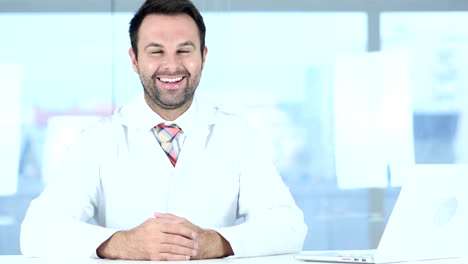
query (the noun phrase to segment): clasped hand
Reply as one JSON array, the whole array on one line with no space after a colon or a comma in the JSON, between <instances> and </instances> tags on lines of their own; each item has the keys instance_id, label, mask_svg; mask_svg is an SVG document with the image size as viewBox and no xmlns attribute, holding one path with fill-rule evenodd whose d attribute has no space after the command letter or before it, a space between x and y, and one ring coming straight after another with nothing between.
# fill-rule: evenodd
<instances>
[{"instance_id":1,"label":"clasped hand","mask_svg":"<svg viewBox=\"0 0 468 264\"><path fill-rule=\"evenodd\" d=\"M216 231L210 230L205 230L193 224L186 219L170 214L165 214L155 213L154 218L150 218L140 225L128 231L119 231L101 245L97 250L97 255L104 258L117 259L146 260L177 260L204 259L221 257L232 254L232 250L226 240L219 235ZM231 253L226 252L226 243Z\"/></svg>"}]
</instances>

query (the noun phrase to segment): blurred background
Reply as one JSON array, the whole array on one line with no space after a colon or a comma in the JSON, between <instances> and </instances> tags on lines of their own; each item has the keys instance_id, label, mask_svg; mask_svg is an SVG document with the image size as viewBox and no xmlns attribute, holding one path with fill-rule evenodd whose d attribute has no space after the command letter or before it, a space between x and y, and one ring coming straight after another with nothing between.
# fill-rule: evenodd
<instances>
[{"instance_id":1,"label":"blurred background","mask_svg":"<svg viewBox=\"0 0 468 264\"><path fill-rule=\"evenodd\" d=\"M405 165L432 163L464 164L468 160L468 0L269 0L194 0L206 20L208 57L198 92L214 103L246 116L272 144L275 161L298 204L304 212L309 229L304 248L309 249L355 249L376 248L405 176ZM113 110L141 91L141 85L128 56L128 22L143 1L106 0L42 0L0 0L0 254L19 254L19 235L20 225L30 201L36 197L54 174L65 150L78 132L99 117L111 114Z\"/></svg>"}]
</instances>

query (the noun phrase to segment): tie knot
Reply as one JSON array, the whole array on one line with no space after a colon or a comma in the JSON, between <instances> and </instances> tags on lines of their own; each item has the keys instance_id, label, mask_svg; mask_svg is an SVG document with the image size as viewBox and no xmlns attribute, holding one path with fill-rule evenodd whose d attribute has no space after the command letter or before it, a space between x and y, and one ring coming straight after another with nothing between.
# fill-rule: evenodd
<instances>
[{"instance_id":1,"label":"tie knot","mask_svg":"<svg viewBox=\"0 0 468 264\"><path fill-rule=\"evenodd\" d=\"M181 130L182 129L175 124L166 125L162 123L160 124L159 124L155 127L156 129L157 134L161 142L172 142L172 141L177 135Z\"/></svg>"}]
</instances>

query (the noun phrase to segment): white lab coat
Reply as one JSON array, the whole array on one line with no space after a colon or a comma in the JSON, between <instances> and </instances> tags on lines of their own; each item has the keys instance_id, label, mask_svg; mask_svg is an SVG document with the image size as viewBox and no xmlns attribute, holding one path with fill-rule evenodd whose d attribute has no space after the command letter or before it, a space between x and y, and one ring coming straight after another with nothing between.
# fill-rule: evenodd
<instances>
[{"instance_id":1,"label":"white lab coat","mask_svg":"<svg viewBox=\"0 0 468 264\"><path fill-rule=\"evenodd\" d=\"M116 231L131 229L153 216L154 212L171 213L185 218L203 228L214 229L230 242L236 257L255 256L296 252L301 250L307 229L301 211L296 205L289 191L272 163L269 153L264 153L260 138L247 122L238 117L196 100L192 106L196 108L195 120L185 138L176 166L172 165L155 138L152 128L161 118L152 112L142 97L122 108L111 117L101 120L84 131L66 156L60 174L48 184L42 194L31 203L21 228L21 252L28 256L57 256L96 257L96 248ZM97 226L86 223L94 217Z\"/></svg>"}]
</instances>

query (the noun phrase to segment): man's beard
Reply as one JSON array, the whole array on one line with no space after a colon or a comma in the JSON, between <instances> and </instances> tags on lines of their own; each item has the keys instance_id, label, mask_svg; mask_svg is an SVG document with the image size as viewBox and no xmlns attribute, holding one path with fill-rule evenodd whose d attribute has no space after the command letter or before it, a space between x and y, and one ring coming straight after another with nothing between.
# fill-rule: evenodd
<instances>
[{"instance_id":1,"label":"man's beard","mask_svg":"<svg viewBox=\"0 0 468 264\"><path fill-rule=\"evenodd\" d=\"M142 82L145 93L154 104L163 109L167 109L168 110L180 108L188 102L192 100L195 90L190 87L189 83L185 86L182 93L170 94L170 92L162 93L160 88L156 85L155 81L145 85L142 80Z\"/></svg>"},{"instance_id":2,"label":"man's beard","mask_svg":"<svg viewBox=\"0 0 468 264\"><path fill-rule=\"evenodd\" d=\"M179 108L185 105L193 99L196 88L198 86L199 80L195 82L190 82L191 78L190 74L184 75L186 79L186 84L181 94L179 91L172 91L175 93L171 95L171 91L166 91L163 93L164 90L157 86L156 73L150 78L146 78L140 75L140 79L144 89L145 94L154 104L160 108L170 110ZM197 79L195 75L195 80Z\"/></svg>"}]
</instances>

